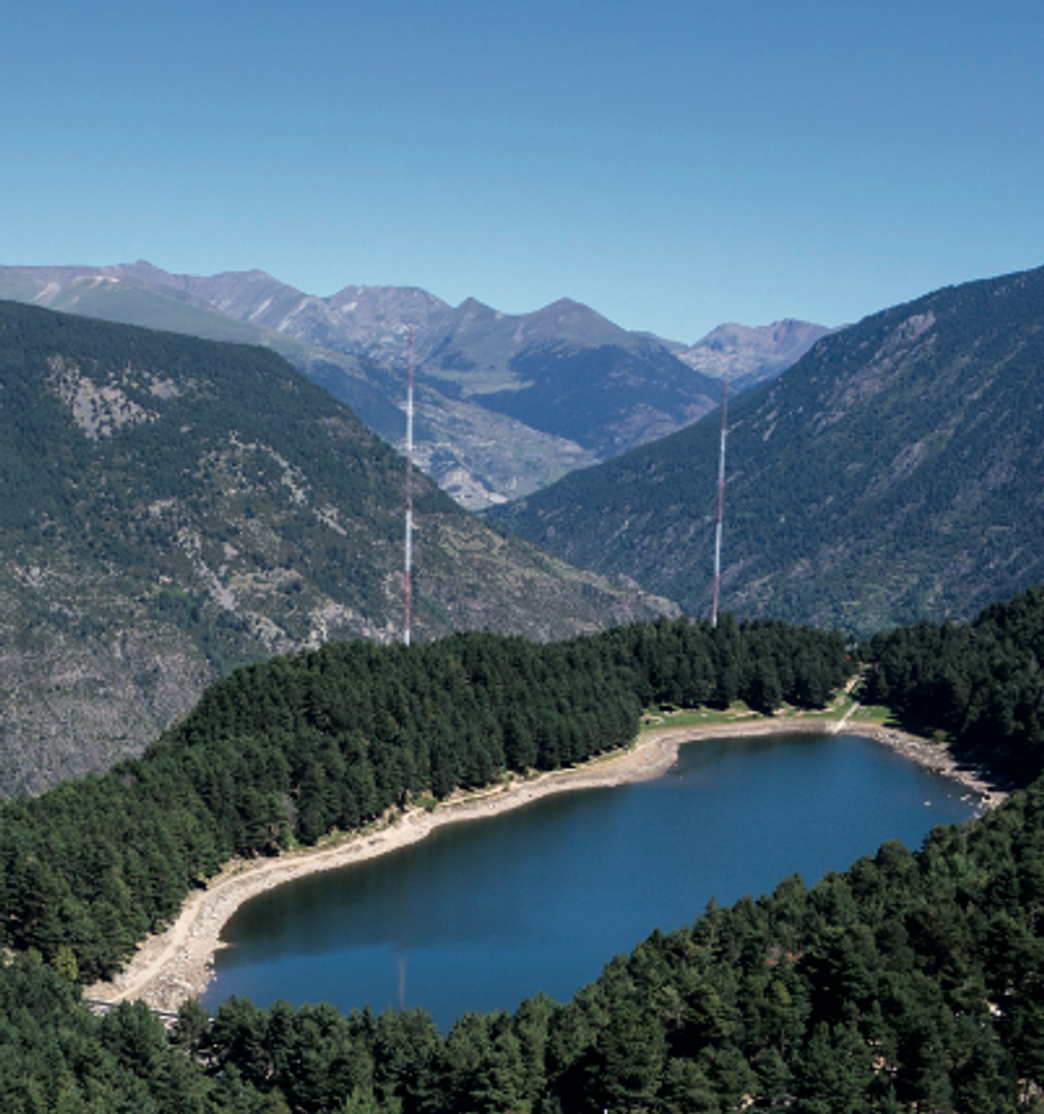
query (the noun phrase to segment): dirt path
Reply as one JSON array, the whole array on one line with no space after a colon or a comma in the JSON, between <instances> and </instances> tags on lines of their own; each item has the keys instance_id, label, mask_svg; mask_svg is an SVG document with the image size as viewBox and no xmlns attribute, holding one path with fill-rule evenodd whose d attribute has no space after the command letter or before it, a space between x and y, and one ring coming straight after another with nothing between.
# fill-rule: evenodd
<instances>
[{"instance_id":1,"label":"dirt path","mask_svg":"<svg viewBox=\"0 0 1044 1114\"><path fill-rule=\"evenodd\" d=\"M544 774L529 779L519 778L483 791L448 799L431 812L419 808L396 814L382 826L351 835L332 845L261 860L233 861L202 890L191 893L174 923L164 932L146 940L126 968L110 982L99 982L85 991L87 996L107 1001L142 998L154 1009L176 1010L185 999L201 995L213 976L213 964L223 927L243 902L282 883L310 874L369 859L419 841L440 825L482 818L515 808L552 793L651 779L662 775L674 764L681 744L709 738L795 733L847 731L882 741L913 761L960 782L982 798L983 807L992 807L1008 795L977 771L960 766L942 746L892 730L850 722L851 711L841 720L784 720L762 719L709 726L661 727L643 734L631 749L596 759L581 767Z\"/></svg>"},{"instance_id":2,"label":"dirt path","mask_svg":"<svg viewBox=\"0 0 1044 1114\"><path fill-rule=\"evenodd\" d=\"M860 701L854 701L852 704L840 719L832 723L831 732L838 735L854 714L861 706Z\"/></svg>"}]
</instances>

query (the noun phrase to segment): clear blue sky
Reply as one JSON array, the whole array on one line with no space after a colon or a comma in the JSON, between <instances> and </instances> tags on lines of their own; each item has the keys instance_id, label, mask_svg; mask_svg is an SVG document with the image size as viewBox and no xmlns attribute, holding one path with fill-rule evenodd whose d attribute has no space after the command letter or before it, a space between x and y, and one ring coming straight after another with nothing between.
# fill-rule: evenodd
<instances>
[{"instance_id":1,"label":"clear blue sky","mask_svg":"<svg viewBox=\"0 0 1044 1114\"><path fill-rule=\"evenodd\" d=\"M624 326L691 342L725 320L759 325L787 315L837 325L944 285L1044 265L1044 5L1037 0L829 0L688 2L388 0L282 3L265 0L183 0L175 4L57 1L7 6L0 34L0 264L115 263L144 258L168 270L197 274L258 267L308 292L327 295L350 283L418 285L455 304L470 294L507 312L529 311L564 295L585 302Z\"/></svg>"}]
</instances>

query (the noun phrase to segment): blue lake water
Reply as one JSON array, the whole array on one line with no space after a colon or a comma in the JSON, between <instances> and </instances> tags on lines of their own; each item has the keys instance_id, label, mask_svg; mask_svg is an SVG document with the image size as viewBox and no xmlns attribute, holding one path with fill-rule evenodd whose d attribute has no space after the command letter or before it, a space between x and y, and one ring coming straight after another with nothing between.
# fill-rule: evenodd
<instances>
[{"instance_id":1,"label":"blue lake water","mask_svg":"<svg viewBox=\"0 0 1044 1114\"><path fill-rule=\"evenodd\" d=\"M721 904L771 891L782 878L798 872L808 885L895 838L916 849L933 826L968 819L976 808L959 785L925 771L882 746L858 736L784 736L706 741L684 745L675 768L658 780L618 787L562 793L505 814L440 828L422 842L375 859L287 883L246 903L225 928L215 979L202 1003L210 1009L234 993L266 1006L281 997L294 1003L330 1001L346 1012L354 1007L424 1006L445 1029L465 1010L515 1009L521 1000L542 990L563 1001L599 975L605 963L659 928L665 931L693 921L713 896Z\"/></svg>"}]
</instances>

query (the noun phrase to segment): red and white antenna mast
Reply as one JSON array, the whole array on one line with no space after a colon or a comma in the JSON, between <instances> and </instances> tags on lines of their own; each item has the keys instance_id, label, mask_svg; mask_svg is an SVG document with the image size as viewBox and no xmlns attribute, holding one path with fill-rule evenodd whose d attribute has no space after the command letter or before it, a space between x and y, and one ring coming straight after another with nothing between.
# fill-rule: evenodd
<instances>
[{"instance_id":1,"label":"red and white antenna mast","mask_svg":"<svg viewBox=\"0 0 1044 1114\"><path fill-rule=\"evenodd\" d=\"M408 368L406 418L406 474L405 483L406 505L404 575L404 612L403 643L408 646L411 640L411 580L412 558L412 480L414 383L413 382L413 328L411 324L408 331Z\"/></svg>"},{"instance_id":2,"label":"red and white antenna mast","mask_svg":"<svg viewBox=\"0 0 1044 1114\"><path fill-rule=\"evenodd\" d=\"M723 380L718 488L714 567L713 596L711 620L713 629L717 627L720 586L720 571L722 536L727 425L727 381Z\"/></svg>"}]
</instances>

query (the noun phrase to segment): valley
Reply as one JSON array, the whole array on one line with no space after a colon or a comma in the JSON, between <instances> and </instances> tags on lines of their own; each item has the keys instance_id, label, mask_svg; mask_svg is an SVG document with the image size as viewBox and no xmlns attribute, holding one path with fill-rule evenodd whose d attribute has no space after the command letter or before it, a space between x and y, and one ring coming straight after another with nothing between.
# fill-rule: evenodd
<instances>
[{"instance_id":1,"label":"valley","mask_svg":"<svg viewBox=\"0 0 1044 1114\"><path fill-rule=\"evenodd\" d=\"M224 4L11 4L0 35L4 172L0 185L0 1114L1044 1114L1044 190L1042 4L493 3Z\"/></svg>"}]
</instances>

